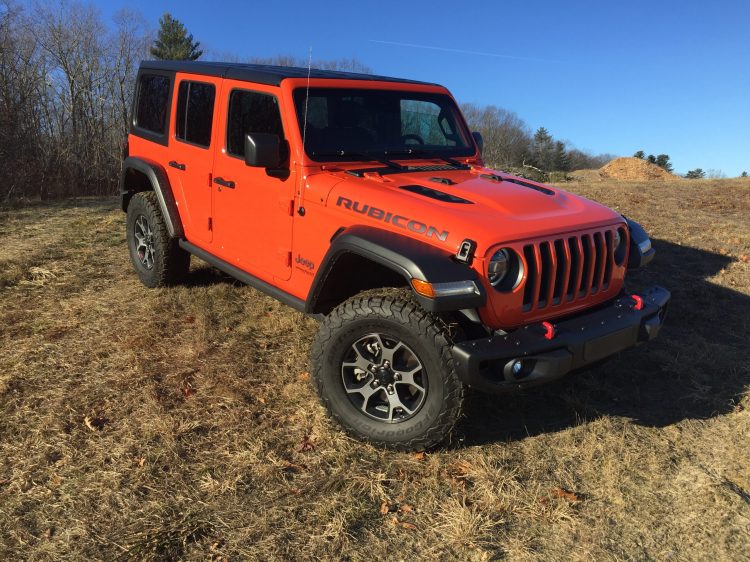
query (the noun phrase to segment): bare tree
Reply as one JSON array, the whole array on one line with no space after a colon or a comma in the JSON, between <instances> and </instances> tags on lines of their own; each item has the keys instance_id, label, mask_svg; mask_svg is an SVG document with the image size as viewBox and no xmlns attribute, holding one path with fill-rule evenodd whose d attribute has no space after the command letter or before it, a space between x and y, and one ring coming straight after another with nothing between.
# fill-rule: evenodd
<instances>
[{"instance_id":1,"label":"bare tree","mask_svg":"<svg viewBox=\"0 0 750 562\"><path fill-rule=\"evenodd\" d=\"M142 15L129 9L122 9L115 14L114 21L117 30L111 41L110 51L113 55L110 64L114 80L111 87L111 95L119 113L117 117L122 124L121 132L123 136L127 135L129 127L129 114L132 103L133 86L140 61L145 58L152 40L152 36Z\"/></svg>"},{"instance_id":2,"label":"bare tree","mask_svg":"<svg viewBox=\"0 0 750 562\"><path fill-rule=\"evenodd\" d=\"M10 0L0 0L0 165L7 170L23 170L24 174L11 174L13 179L2 187L0 198L43 197L113 193L129 119L133 78L148 45L145 22L135 13L122 11L116 15L114 32L105 26L96 10L91 6L63 0L57 3L37 4L27 12Z\"/></svg>"},{"instance_id":3,"label":"bare tree","mask_svg":"<svg viewBox=\"0 0 750 562\"><path fill-rule=\"evenodd\" d=\"M485 146L483 156L486 162L493 166L500 167L506 167L521 166L524 160L529 153L531 144L531 135L524 121L514 113L492 105L488 106L478 106L474 104L465 103L461 105L461 109L471 129L482 134Z\"/></svg>"},{"instance_id":4,"label":"bare tree","mask_svg":"<svg viewBox=\"0 0 750 562\"><path fill-rule=\"evenodd\" d=\"M27 183L38 181L38 170L35 164L39 154L39 143L41 139L43 109L40 94L40 77L44 73L43 62L39 56L39 50L20 9L15 3L5 0L0 3L0 166L7 171L22 169L24 174L6 173L0 198L5 199L26 196L25 189Z\"/></svg>"},{"instance_id":5,"label":"bare tree","mask_svg":"<svg viewBox=\"0 0 750 562\"><path fill-rule=\"evenodd\" d=\"M595 155L573 148L568 148L568 155L570 163L570 170L595 169L601 168L604 165L617 157L617 155L606 153ZM569 147L569 142L565 144Z\"/></svg>"},{"instance_id":6,"label":"bare tree","mask_svg":"<svg viewBox=\"0 0 750 562\"><path fill-rule=\"evenodd\" d=\"M54 159L55 169L60 175L57 179L61 195L80 193L105 193L109 191L108 174L111 170L107 143L113 123L108 117L111 113L110 81L113 77L107 64L106 30L93 7L63 2L56 6L37 6L35 18L39 23L35 33L49 65L47 83L52 104L52 145L48 155Z\"/></svg>"}]
</instances>

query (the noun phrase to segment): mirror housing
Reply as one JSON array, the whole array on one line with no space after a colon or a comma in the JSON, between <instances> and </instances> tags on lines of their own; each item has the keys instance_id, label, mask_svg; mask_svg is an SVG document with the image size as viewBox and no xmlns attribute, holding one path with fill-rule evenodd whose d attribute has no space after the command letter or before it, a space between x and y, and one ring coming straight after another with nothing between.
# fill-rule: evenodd
<instances>
[{"instance_id":1,"label":"mirror housing","mask_svg":"<svg viewBox=\"0 0 750 562\"><path fill-rule=\"evenodd\" d=\"M471 134L478 148L480 155L482 155L484 146L483 138L480 132L475 131L471 133Z\"/></svg>"},{"instance_id":2,"label":"mirror housing","mask_svg":"<svg viewBox=\"0 0 750 562\"><path fill-rule=\"evenodd\" d=\"M281 155L280 151L281 143L278 135L262 133L246 133L244 143L244 156L246 165L254 167L258 167L276 169L280 167L281 163Z\"/></svg>"}]
</instances>

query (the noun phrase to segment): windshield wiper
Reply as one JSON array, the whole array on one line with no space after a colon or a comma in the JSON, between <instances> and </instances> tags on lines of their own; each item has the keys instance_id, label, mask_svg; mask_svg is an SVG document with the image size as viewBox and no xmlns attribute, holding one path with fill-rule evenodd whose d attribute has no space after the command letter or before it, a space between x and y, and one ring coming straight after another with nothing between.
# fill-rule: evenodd
<instances>
[{"instance_id":1,"label":"windshield wiper","mask_svg":"<svg viewBox=\"0 0 750 562\"><path fill-rule=\"evenodd\" d=\"M356 152L341 150L337 150L333 151L312 152L312 156L317 156L328 157L333 156L346 157L356 161L366 162L371 161L378 162L396 170L403 170L405 167L384 157L379 157L373 154L362 152Z\"/></svg>"},{"instance_id":2,"label":"windshield wiper","mask_svg":"<svg viewBox=\"0 0 750 562\"><path fill-rule=\"evenodd\" d=\"M462 168L468 167L465 165L452 158L444 156L422 149L409 149L389 150L384 151L384 155L395 156L404 156L411 155L442 160L455 167Z\"/></svg>"}]
</instances>

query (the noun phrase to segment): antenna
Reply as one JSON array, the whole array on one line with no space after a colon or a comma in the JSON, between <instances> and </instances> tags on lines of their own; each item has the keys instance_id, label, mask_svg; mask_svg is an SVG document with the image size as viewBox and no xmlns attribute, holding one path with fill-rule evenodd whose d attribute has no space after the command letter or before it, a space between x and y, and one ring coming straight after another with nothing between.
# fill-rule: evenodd
<instances>
[{"instance_id":1,"label":"antenna","mask_svg":"<svg viewBox=\"0 0 750 562\"><path fill-rule=\"evenodd\" d=\"M312 55L312 46L309 47L307 80L303 124L303 141L302 145L303 149L303 159L306 154L306 132L308 112L308 106L310 82ZM306 188L306 176L303 178L304 184L301 184L298 201L298 209L297 211L300 216L305 216L304 199L304 192Z\"/></svg>"}]
</instances>

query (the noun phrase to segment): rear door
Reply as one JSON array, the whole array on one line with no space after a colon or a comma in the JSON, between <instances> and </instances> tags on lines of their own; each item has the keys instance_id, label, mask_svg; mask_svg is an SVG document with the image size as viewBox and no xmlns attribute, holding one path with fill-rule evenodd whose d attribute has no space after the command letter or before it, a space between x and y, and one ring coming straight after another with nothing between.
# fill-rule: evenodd
<instances>
[{"instance_id":1,"label":"rear door","mask_svg":"<svg viewBox=\"0 0 750 562\"><path fill-rule=\"evenodd\" d=\"M170 147L170 159L168 163L168 173L177 199L186 237L191 242L204 245L210 244L212 240L212 189L210 177L214 158L214 148L212 144L212 134L217 116L215 106L220 94L221 79L200 75L178 74L176 78L175 93L175 112L170 129L173 141Z\"/></svg>"},{"instance_id":2,"label":"rear door","mask_svg":"<svg viewBox=\"0 0 750 562\"><path fill-rule=\"evenodd\" d=\"M286 146L280 101L275 88L224 79L219 107L222 117L218 132L224 146L216 148L213 173L214 238L213 253L228 262L252 274L268 279L272 276L284 280L291 277L291 249L295 173L291 173L285 177L272 177L262 168L246 166L244 158L244 139L247 132L278 134Z\"/></svg>"}]
</instances>

